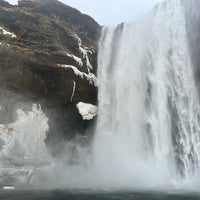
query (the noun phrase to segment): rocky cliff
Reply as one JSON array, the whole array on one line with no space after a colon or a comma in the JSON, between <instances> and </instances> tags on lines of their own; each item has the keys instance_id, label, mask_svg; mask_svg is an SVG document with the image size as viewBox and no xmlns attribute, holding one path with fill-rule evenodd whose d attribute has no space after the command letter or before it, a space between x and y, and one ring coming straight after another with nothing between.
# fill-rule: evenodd
<instances>
[{"instance_id":1,"label":"rocky cliff","mask_svg":"<svg viewBox=\"0 0 200 200\"><path fill-rule=\"evenodd\" d=\"M90 17L81 13L77 10L66 5L56 0L20 0L16 7L3 0L0 0L0 88L3 95L4 107L2 107L4 117L0 117L0 120L5 120L5 114L13 111L13 101L10 99L17 99L17 104L22 101L26 101L40 103L47 114L49 118L50 128L49 136L46 140L51 142L60 135L68 137L72 137L78 132L84 133L87 128L91 123L79 114L76 105L80 102L88 103L96 105L97 99L96 74L97 68L96 59L97 61L97 40L99 36L100 28L99 24ZM13 117L6 117L8 121Z\"/></svg>"}]
</instances>

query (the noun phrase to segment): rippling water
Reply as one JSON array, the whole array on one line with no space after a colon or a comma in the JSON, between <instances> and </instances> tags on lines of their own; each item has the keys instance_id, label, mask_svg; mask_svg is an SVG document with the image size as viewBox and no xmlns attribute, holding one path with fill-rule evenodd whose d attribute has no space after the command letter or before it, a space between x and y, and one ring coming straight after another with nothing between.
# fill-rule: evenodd
<instances>
[{"instance_id":1,"label":"rippling water","mask_svg":"<svg viewBox=\"0 0 200 200\"><path fill-rule=\"evenodd\" d=\"M0 193L0 199L3 200L58 200L113 200L167 200L199 200L200 198L200 194L196 193L187 193L177 194L173 193L155 192L144 192L118 191L114 192L104 191L82 190L40 190L36 189L32 190L29 189L25 190L15 189L17 190L1 190Z\"/></svg>"}]
</instances>

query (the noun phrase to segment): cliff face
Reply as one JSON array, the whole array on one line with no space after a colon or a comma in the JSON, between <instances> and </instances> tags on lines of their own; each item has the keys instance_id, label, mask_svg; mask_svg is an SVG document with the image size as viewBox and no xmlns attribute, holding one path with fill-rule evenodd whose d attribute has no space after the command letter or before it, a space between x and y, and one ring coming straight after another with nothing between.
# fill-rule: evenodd
<instances>
[{"instance_id":1,"label":"cliff face","mask_svg":"<svg viewBox=\"0 0 200 200\"><path fill-rule=\"evenodd\" d=\"M55 0L38 0L34 1L26 0L20 0L18 6L9 6L3 1L1 1L0 14L0 36L1 44L0 48L1 64L1 69L4 75L1 79L2 86L18 92L31 92L31 94L42 96L55 99L63 103L84 101L94 103L96 102L96 90L94 86L96 69L96 40L98 36L99 26L93 19L86 15L81 14L80 12ZM73 99L70 98L74 87L76 81L76 90ZM6 34L6 31L14 34L12 35Z\"/></svg>"},{"instance_id":2,"label":"cliff face","mask_svg":"<svg viewBox=\"0 0 200 200\"><path fill-rule=\"evenodd\" d=\"M80 102L96 104L97 100L96 73L97 63L96 65L97 55L97 42L100 30L100 26L90 17L81 13L77 10L66 5L56 0L20 0L17 6L13 6L5 1L0 0L0 69L1 73L0 78L0 89L5 93L9 93L8 98L13 95L28 99L34 102L41 103L49 116L51 125L50 131L54 132L57 128L61 130L62 134L73 135L77 130L82 131L91 123L82 120L75 105Z\"/></svg>"}]
</instances>

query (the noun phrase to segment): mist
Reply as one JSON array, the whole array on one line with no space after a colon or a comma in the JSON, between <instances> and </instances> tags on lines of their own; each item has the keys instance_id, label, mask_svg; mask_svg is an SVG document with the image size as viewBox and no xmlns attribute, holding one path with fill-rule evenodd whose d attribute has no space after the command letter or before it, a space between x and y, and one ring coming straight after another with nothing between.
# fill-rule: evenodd
<instances>
[{"instance_id":1,"label":"mist","mask_svg":"<svg viewBox=\"0 0 200 200\"><path fill-rule=\"evenodd\" d=\"M62 94L63 100L53 99L51 95L40 97L41 89L44 85L44 80L48 80L46 85L50 84L49 79L58 75L62 78L66 71L55 73L40 79L32 71L22 67L24 57L21 53L16 55L6 47L4 50L9 52L10 59L2 60L5 76L0 76L2 88L0 95L0 156L2 173L7 175L0 178L8 185L11 176L13 185L25 185L47 189L75 189L141 191L161 191L179 193L199 191L200 161L199 149L200 137L200 127L199 123L200 113L199 90L199 62L198 33L200 29L197 25L199 19L197 1L190 1L169 0L159 4L140 19L129 22L124 22L115 26L104 26L101 30L98 46L98 117L91 122L84 120L76 106L78 102L73 102L77 78L66 85L66 93ZM34 77L32 81L39 80L36 88L34 84L29 88L35 88L30 95L23 86L19 96L16 85L27 85L29 77ZM74 42L79 41L75 46L81 47L83 52L88 51L85 55L93 55L75 34ZM6 92L5 85L7 84L17 92ZM70 54L70 62L77 64L77 58ZM6 67L14 64L17 59L16 71ZM75 76L82 74L87 72L78 71L81 66L77 66ZM48 66L47 74L55 70ZM42 76L45 72L34 68ZM18 81L13 84L12 80L14 76ZM55 88L57 84L53 84L54 89L50 92L57 92ZM78 91L85 93L79 86ZM80 82L85 85L83 77ZM26 72L24 77L20 72ZM90 59L85 57L86 63ZM71 101L66 103L68 97ZM91 69L87 69L89 75Z\"/></svg>"}]
</instances>

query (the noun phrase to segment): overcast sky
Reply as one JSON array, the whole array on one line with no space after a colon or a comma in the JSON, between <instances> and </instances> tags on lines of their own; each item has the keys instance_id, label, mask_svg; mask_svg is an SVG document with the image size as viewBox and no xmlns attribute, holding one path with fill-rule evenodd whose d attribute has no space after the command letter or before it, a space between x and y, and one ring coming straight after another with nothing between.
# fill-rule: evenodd
<instances>
[{"instance_id":1,"label":"overcast sky","mask_svg":"<svg viewBox=\"0 0 200 200\"><path fill-rule=\"evenodd\" d=\"M91 16L99 23L102 25L108 25L117 24L123 21L129 21L133 19L135 19L139 16L143 15L145 13L155 5L162 0L60 0L66 4L76 8L82 12ZM16 5L17 0L7 0L11 3L15 3Z\"/></svg>"}]
</instances>

